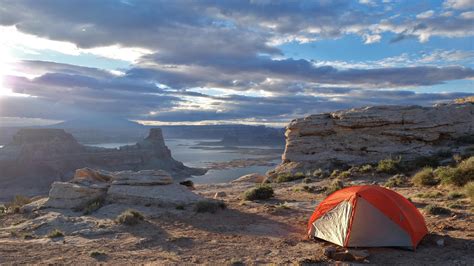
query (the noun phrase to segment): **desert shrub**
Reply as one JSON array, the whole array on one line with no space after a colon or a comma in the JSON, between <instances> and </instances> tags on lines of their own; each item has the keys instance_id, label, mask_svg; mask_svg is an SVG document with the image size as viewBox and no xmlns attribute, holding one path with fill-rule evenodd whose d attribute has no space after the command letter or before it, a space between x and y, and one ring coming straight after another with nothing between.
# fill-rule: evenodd
<instances>
[{"instance_id":1,"label":"desert shrub","mask_svg":"<svg viewBox=\"0 0 474 266\"><path fill-rule=\"evenodd\" d=\"M344 178L349 178L351 176L351 172L349 171L342 171L342 173L341 171L337 177L337 178L346 179Z\"/></svg>"},{"instance_id":2,"label":"desert shrub","mask_svg":"<svg viewBox=\"0 0 474 266\"><path fill-rule=\"evenodd\" d=\"M233 259L233 261L232 259L228 265L231 266L244 266L245 264L245 263L238 259Z\"/></svg>"},{"instance_id":3,"label":"desert shrub","mask_svg":"<svg viewBox=\"0 0 474 266\"><path fill-rule=\"evenodd\" d=\"M64 233L58 229L53 229L48 235L49 238L56 238L63 237L64 235Z\"/></svg>"},{"instance_id":4,"label":"desert shrub","mask_svg":"<svg viewBox=\"0 0 474 266\"><path fill-rule=\"evenodd\" d=\"M276 182L279 183L295 181L296 180L305 178L305 177L304 173L300 172L298 172L294 174L288 173L283 173L278 175L276 179Z\"/></svg>"},{"instance_id":5,"label":"desert shrub","mask_svg":"<svg viewBox=\"0 0 474 266\"><path fill-rule=\"evenodd\" d=\"M382 173L393 174L400 170L400 167L401 157L397 158L398 159L389 158L379 161L377 167L377 171Z\"/></svg>"},{"instance_id":6,"label":"desert shrub","mask_svg":"<svg viewBox=\"0 0 474 266\"><path fill-rule=\"evenodd\" d=\"M312 174L313 177L322 178L324 177L324 172L323 170L319 168L320 169L316 169Z\"/></svg>"},{"instance_id":7,"label":"desert shrub","mask_svg":"<svg viewBox=\"0 0 474 266\"><path fill-rule=\"evenodd\" d=\"M329 187L326 188L326 195L329 195L343 188L344 188L344 184L341 180L337 179L336 179L334 180L333 180Z\"/></svg>"},{"instance_id":8,"label":"desert shrub","mask_svg":"<svg viewBox=\"0 0 474 266\"><path fill-rule=\"evenodd\" d=\"M471 200L471 204L474 204L474 181L472 181L468 183L464 186L465 193L470 199Z\"/></svg>"},{"instance_id":9,"label":"desert shrub","mask_svg":"<svg viewBox=\"0 0 474 266\"><path fill-rule=\"evenodd\" d=\"M94 250L89 253L90 257L94 258L103 257L107 255L108 254L104 251L98 250Z\"/></svg>"},{"instance_id":10,"label":"desert shrub","mask_svg":"<svg viewBox=\"0 0 474 266\"><path fill-rule=\"evenodd\" d=\"M451 213L451 211L449 209L435 205L427 205L424 209L428 214L435 215L450 215Z\"/></svg>"},{"instance_id":11,"label":"desert shrub","mask_svg":"<svg viewBox=\"0 0 474 266\"><path fill-rule=\"evenodd\" d=\"M416 197L421 198L439 198L443 196L443 193L442 193L438 191L434 192L420 193L416 194Z\"/></svg>"},{"instance_id":12,"label":"desert shrub","mask_svg":"<svg viewBox=\"0 0 474 266\"><path fill-rule=\"evenodd\" d=\"M104 203L104 199L102 198L101 198L93 201L86 205L83 209L83 214L86 215L92 214L92 213L96 211L102 207Z\"/></svg>"},{"instance_id":13,"label":"desert shrub","mask_svg":"<svg viewBox=\"0 0 474 266\"><path fill-rule=\"evenodd\" d=\"M429 167L426 167L416 173L412 178L412 182L417 186L433 186L439 183L439 180L435 178L435 176L433 172L433 169Z\"/></svg>"},{"instance_id":14,"label":"desert shrub","mask_svg":"<svg viewBox=\"0 0 474 266\"><path fill-rule=\"evenodd\" d=\"M307 177L305 178L304 178L302 182L306 184L312 183L313 181L311 178Z\"/></svg>"},{"instance_id":15,"label":"desert shrub","mask_svg":"<svg viewBox=\"0 0 474 266\"><path fill-rule=\"evenodd\" d=\"M298 187L293 190L296 191L304 191L310 193L320 193L326 190L326 188L322 188L324 187L309 185L311 186L305 185Z\"/></svg>"},{"instance_id":16,"label":"desert shrub","mask_svg":"<svg viewBox=\"0 0 474 266\"><path fill-rule=\"evenodd\" d=\"M116 222L120 224L130 225L134 225L139 223L140 221L144 220L144 215L139 212L135 210L131 209L128 209L120 214L116 219Z\"/></svg>"},{"instance_id":17,"label":"desert shrub","mask_svg":"<svg viewBox=\"0 0 474 266\"><path fill-rule=\"evenodd\" d=\"M464 209L465 207L465 206L457 202L453 203L452 203L448 205L448 208L453 209Z\"/></svg>"},{"instance_id":18,"label":"desert shrub","mask_svg":"<svg viewBox=\"0 0 474 266\"><path fill-rule=\"evenodd\" d=\"M443 184L449 185L462 186L471 181L474 181L474 156L464 160L460 162L457 166L453 167L440 167L435 171L435 175L440 179Z\"/></svg>"},{"instance_id":19,"label":"desert shrub","mask_svg":"<svg viewBox=\"0 0 474 266\"><path fill-rule=\"evenodd\" d=\"M451 192L449 193L447 198L450 200L458 199L463 198L466 196L462 193L458 192Z\"/></svg>"},{"instance_id":20,"label":"desert shrub","mask_svg":"<svg viewBox=\"0 0 474 266\"><path fill-rule=\"evenodd\" d=\"M205 212L212 213L216 213L218 210L227 208L225 203L221 201L209 200L201 200L196 203L194 210L199 213L203 213Z\"/></svg>"},{"instance_id":21,"label":"desert shrub","mask_svg":"<svg viewBox=\"0 0 474 266\"><path fill-rule=\"evenodd\" d=\"M273 197L274 193L273 189L271 186L267 185L260 185L258 186L250 189L244 192L244 199L247 200L251 201L256 200L264 200Z\"/></svg>"},{"instance_id":22,"label":"desert shrub","mask_svg":"<svg viewBox=\"0 0 474 266\"><path fill-rule=\"evenodd\" d=\"M186 180L181 182L178 184L183 185L189 188L194 188L194 184L193 181L189 180Z\"/></svg>"},{"instance_id":23,"label":"desert shrub","mask_svg":"<svg viewBox=\"0 0 474 266\"><path fill-rule=\"evenodd\" d=\"M372 165L369 164L365 164L367 165L364 165L359 168L359 172L363 173L367 173L372 171L373 169Z\"/></svg>"},{"instance_id":24,"label":"desert shrub","mask_svg":"<svg viewBox=\"0 0 474 266\"><path fill-rule=\"evenodd\" d=\"M399 175L401 174L390 177L384 185L385 186L390 188L395 187L399 187L403 186L407 183L407 179L405 175Z\"/></svg>"},{"instance_id":25,"label":"desert shrub","mask_svg":"<svg viewBox=\"0 0 474 266\"><path fill-rule=\"evenodd\" d=\"M20 195L16 195L11 202L6 203L4 207L5 207L5 212L15 213L19 213L20 212L20 208L27 204L31 203L32 201L31 199L25 196Z\"/></svg>"},{"instance_id":26,"label":"desert shrub","mask_svg":"<svg viewBox=\"0 0 474 266\"><path fill-rule=\"evenodd\" d=\"M336 169L332 171L330 175L330 178L337 178L340 174L342 171L337 169Z\"/></svg>"}]
</instances>

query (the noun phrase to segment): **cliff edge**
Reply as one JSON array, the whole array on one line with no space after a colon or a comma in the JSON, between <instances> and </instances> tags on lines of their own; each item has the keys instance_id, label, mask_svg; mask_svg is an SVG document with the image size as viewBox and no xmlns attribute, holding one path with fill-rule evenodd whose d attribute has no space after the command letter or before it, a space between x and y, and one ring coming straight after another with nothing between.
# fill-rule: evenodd
<instances>
[{"instance_id":1,"label":"cliff edge","mask_svg":"<svg viewBox=\"0 0 474 266\"><path fill-rule=\"evenodd\" d=\"M459 103L439 104L432 107L410 106L381 106L367 107L314 115L293 120L286 128L286 145L281 164L269 174L289 172L312 171L319 168L332 169L347 166L375 163L383 159L398 157L405 161L409 161L438 154L469 149L474 151L474 103L470 101L457 102Z\"/></svg>"}]
</instances>

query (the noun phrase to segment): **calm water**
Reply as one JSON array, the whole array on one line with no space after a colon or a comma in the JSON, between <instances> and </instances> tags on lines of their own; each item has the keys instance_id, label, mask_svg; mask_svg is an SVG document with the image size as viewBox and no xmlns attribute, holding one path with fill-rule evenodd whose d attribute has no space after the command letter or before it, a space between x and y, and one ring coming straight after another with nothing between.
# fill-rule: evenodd
<instances>
[{"instance_id":1,"label":"calm water","mask_svg":"<svg viewBox=\"0 0 474 266\"><path fill-rule=\"evenodd\" d=\"M164 141L171 151L173 158L184 163L185 165L193 167L206 167L209 162L224 162L239 159L257 158L271 155L271 152L267 155L252 155L246 154L241 151L223 148L223 149L216 150L217 146L208 147L206 146L197 146L204 148L211 148L209 149L195 149L196 145L202 141L210 141L208 140L194 140L172 139L168 139ZM231 181L243 175L256 172L262 174L275 167L269 166L249 166L251 167L235 168L220 170L210 170L203 176L197 176L192 179L194 183L219 183ZM92 146L110 148L117 148L121 146L133 144L135 143L108 143L106 144L101 144L89 145ZM280 147L258 146L250 147L246 146L245 148L265 149L278 148ZM275 160L274 163L278 164L281 160Z\"/></svg>"}]
</instances>

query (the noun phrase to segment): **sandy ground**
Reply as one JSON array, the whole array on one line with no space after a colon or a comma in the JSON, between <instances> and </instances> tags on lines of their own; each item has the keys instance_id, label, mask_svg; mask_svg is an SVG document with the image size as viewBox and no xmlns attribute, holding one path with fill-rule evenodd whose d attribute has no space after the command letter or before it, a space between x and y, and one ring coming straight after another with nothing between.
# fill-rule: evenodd
<instances>
[{"instance_id":1,"label":"sandy ground","mask_svg":"<svg viewBox=\"0 0 474 266\"><path fill-rule=\"evenodd\" d=\"M139 206L107 205L87 217L75 212L46 209L32 214L12 214L0 216L0 264L61 263L82 264L86 263L131 264L145 263L156 264L210 264L225 265L274 263L279 264L330 263L335 262L325 257L323 249L335 245L319 240L308 240L305 236L307 220L317 204L326 196L294 189L303 185L300 180L292 183L274 184L276 194L274 199L258 202L242 202L240 194L253 184L198 185L195 191L211 199L217 191L224 191L227 195L221 199L227 203L227 209L213 213L196 213L189 207L183 210ZM474 231L472 209L468 199L455 200L463 208L454 210L451 215L443 216L425 215L430 234L422 241L416 252L393 248L368 248L370 255L363 263L370 263L384 265L472 265L474 261ZM419 193L419 189L410 187L394 189L405 196L411 198L420 209L429 203L447 205L454 201L446 199L447 191L432 189L444 194L438 199L422 199L414 196ZM122 211L131 207L146 215L145 221L133 226L118 225L112 219ZM62 230L66 236L54 239L47 238L47 233L56 228ZM444 239L444 245L440 246L435 242L440 239ZM319 186L328 181L309 184ZM94 251L101 253L93 257Z\"/></svg>"}]
</instances>

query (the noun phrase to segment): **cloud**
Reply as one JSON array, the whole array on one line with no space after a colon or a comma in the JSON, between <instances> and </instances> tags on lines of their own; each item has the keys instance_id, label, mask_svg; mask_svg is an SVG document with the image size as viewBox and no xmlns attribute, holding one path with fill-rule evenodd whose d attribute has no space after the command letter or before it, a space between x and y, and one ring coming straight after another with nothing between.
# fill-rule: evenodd
<instances>
[{"instance_id":1,"label":"cloud","mask_svg":"<svg viewBox=\"0 0 474 266\"><path fill-rule=\"evenodd\" d=\"M219 98L223 101L217 105L218 110L177 110L165 112L159 112L153 115L148 116L145 121L183 122L212 121L220 120L231 121L240 121L245 120L249 121L272 122L278 124L283 124L296 117L302 117L311 114L338 110L369 105L375 105L381 102L393 105L419 104L424 105L430 105L469 95L465 93L415 93L411 91L390 91L368 90L352 90L348 93L338 97L305 96L253 97L249 97L233 95Z\"/></svg>"},{"instance_id":2,"label":"cloud","mask_svg":"<svg viewBox=\"0 0 474 266\"><path fill-rule=\"evenodd\" d=\"M318 66L308 60L300 59L289 59L275 60L265 56L247 57L244 61L237 62L224 58L213 58L199 65L192 61L182 62L186 65L176 65L172 67L165 66L160 62L160 58L153 58L155 65L150 62L146 63L147 67L132 68L126 74L131 77L154 80L158 80L172 88L185 89L196 87L215 87L239 90L261 89L271 91L277 91L283 89L279 81L286 80L293 80L300 83L319 84L348 85L371 88L380 88L410 86L418 86L440 84L447 81L474 77L474 69L458 66L435 67L431 66L389 67L365 69L361 68L355 69L339 69L328 65Z\"/></svg>"},{"instance_id":3,"label":"cloud","mask_svg":"<svg viewBox=\"0 0 474 266\"><path fill-rule=\"evenodd\" d=\"M474 8L474 0L447 0L443 3L446 8L459 9L465 9Z\"/></svg>"},{"instance_id":4,"label":"cloud","mask_svg":"<svg viewBox=\"0 0 474 266\"><path fill-rule=\"evenodd\" d=\"M153 83L141 80L134 80L126 77L113 75L109 72L100 69L81 67L72 65L38 61L21 61L17 67L25 71L33 70L39 75L34 78L15 76L10 76L6 78L7 87L11 88L13 92L33 96L22 98L8 98L16 102L38 102L30 106L38 109L51 111L45 111L45 113L53 115L55 119L79 115L83 113L106 113L110 115L119 115L127 117L145 113L151 108L168 108L183 100L165 92ZM3 112L8 112L10 116L15 113L25 113L17 108L5 103ZM58 113L57 110L66 110ZM56 114L52 109L56 109ZM45 116L40 118L49 118Z\"/></svg>"},{"instance_id":5,"label":"cloud","mask_svg":"<svg viewBox=\"0 0 474 266\"><path fill-rule=\"evenodd\" d=\"M0 0L0 22L8 40L19 39L8 43L8 47L24 44L21 48L37 53L50 49L69 55L91 54L129 61L130 66L119 73L97 68L31 60L21 61L14 65L6 83L13 91L32 96L20 98L3 97L0 116L18 116L63 119L80 115L104 114L144 120L179 121L226 120L267 121L283 121L310 113L378 103L417 103L426 104L459 96L459 94L415 94L405 88L442 84L450 81L474 78L474 71L468 61L472 56L471 51L438 50L416 55L408 53L372 61L351 62L341 61L318 61L290 58L282 50L281 44L301 43L355 36L366 44L385 45L383 38L394 36L392 43L415 37L419 42L428 42L432 36L463 38L474 35L472 12L466 9L466 1L447 1L442 9L419 10L419 5L409 5L415 12L406 16L395 3L368 1L269 1L265 0L243 1L158 1L72 0L68 1Z\"/></svg>"},{"instance_id":6,"label":"cloud","mask_svg":"<svg viewBox=\"0 0 474 266\"><path fill-rule=\"evenodd\" d=\"M432 10L427 10L429 11L426 11L417 15L416 18L421 19L426 19L431 17L436 13Z\"/></svg>"}]
</instances>

